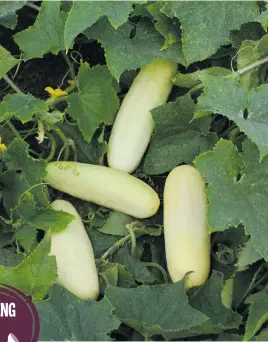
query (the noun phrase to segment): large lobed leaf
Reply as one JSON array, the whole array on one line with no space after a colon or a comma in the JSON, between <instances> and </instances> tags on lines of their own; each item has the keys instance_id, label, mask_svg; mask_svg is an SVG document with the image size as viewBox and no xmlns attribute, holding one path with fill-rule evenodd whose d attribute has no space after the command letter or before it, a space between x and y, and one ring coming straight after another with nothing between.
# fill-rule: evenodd
<instances>
[{"instance_id":1,"label":"large lobed leaf","mask_svg":"<svg viewBox=\"0 0 268 342\"><path fill-rule=\"evenodd\" d=\"M9 53L11 52L8 51L0 45L0 79L11 69L20 61L16 59Z\"/></svg>"},{"instance_id":2,"label":"large lobed leaf","mask_svg":"<svg viewBox=\"0 0 268 342\"><path fill-rule=\"evenodd\" d=\"M84 32L88 38L94 38L100 41L105 50L106 61L109 69L114 77L119 80L120 76L124 71L138 68L146 64L149 64L155 58L169 59L179 63L184 64L184 62L181 51L181 45L178 43L173 45L162 51L160 50L164 44L165 40L155 29L152 23L146 20L142 21L137 25L135 37L130 40L130 34L134 28L133 24L126 23L115 30L107 19L101 19L89 29Z\"/></svg>"},{"instance_id":3,"label":"large lobed leaf","mask_svg":"<svg viewBox=\"0 0 268 342\"><path fill-rule=\"evenodd\" d=\"M68 15L65 26L64 30L64 34L65 48L68 50L72 44L73 40L77 35L93 25L97 20L103 16L107 16L112 26L116 29L128 20L128 16L132 9L132 2L130 1L115 2L109 1L95 1L91 2L73 1L72 7Z\"/></svg>"},{"instance_id":4,"label":"large lobed leaf","mask_svg":"<svg viewBox=\"0 0 268 342\"><path fill-rule=\"evenodd\" d=\"M23 7L25 5L26 1L19 1L13 0L12 2L8 1L4 1L0 3L0 25L2 25L8 28L13 29L16 27L17 23L17 16L16 11Z\"/></svg>"},{"instance_id":5,"label":"large lobed leaf","mask_svg":"<svg viewBox=\"0 0 268 342\"><path fill-rule=\"evenodd\" d=\"M230 309L223 305L221 297L221 293L223 289L223 277L220 273L213 271L208 281L190 298L190 302L191 306L200 311L210 318L213 324L219 326L231 328L232 327L236 327L240 324L242 317Z\"/></svg>"},{"instance_id":6,"label":"large lobed leaf","mask_svg":"<svg viewBox=\"0 0 268 342\"><path fill-rule=\"evenodd\" d=\"M208 213L208 218L211 232L226 230L230 226L237 226L239 222L243 223L246 231L251 237L254 246L261 256L268 260L267 231L268 214L266 208L266 201L268 194L267 180L268 172L268 157L263 158L260 164L257 147L247 139L243 144L243 152L240 156L231 141L224 140L220 140L212 151L207 152L197 157L194 162L196 166L205 177L208 184L208 198L209 202Z\"/></svg>"},{"instance_id":7,"label":"large lobed leaf","mask_svg":"<svg viewBox=\"0 0 268 342\"><path fill-rule=\"evenodd\" d=\"M164 5L164 2L159 1L152 4L149 4L146 8L151 15L153 16L156 21L155 25L155 29L165 38L165 43L162 48L163 49L168 48L170 44L171 45L179 42L181 38L181 34L179 20L176 18L171 19L163 13L162 14L161 10Z\"/></svg>"},{"instance_id":8,"label":"large lobed leaf","mask_svg":"<svg viewBox=\"0 0 268 342\"><path fill-rule=\"evenodd\" d=\"M147 286L143 285L133 289L120 288L109 286L106 290L106 296L115 308L116 316L121 320L135 329L148 338L153 335L169 333L186 329L200 324L208 319L205 315L189 306L187 297L184 290L184 281L173 284Z\"/></svg>"},{"instance_id":9,"label":"large lobed leaf","mask_svg":"<svg viewBox=\"0 0 268 342\"><path fill-rule=\"evenodd\" d=\"M40 100L29 94L7 94L4 98L0 104L0 120L7 120L14 116L19 119L23 124L33 119L33 115L41 113L48 111L48 107L45 101Z\"/></svg>"},{"instance_id":10,"label":"large lobed leaf","mask_svg":"<svg viewBox=\"0 0 268 342\"><path fill-rule=\"evenodd\" d=\"M264 84L256 88L249 90L245 87L240 85L239 81L236 78L227 76L225 77L218 77L210 75L203 75L199 77L205 85L205 90L198 100L198 105L195 114L196 118L213 113L216 113L224 115L235 122L240 129L247 134L250 139L258 146L261 156L262 157L268 154L268 137L267 133L268 125L268 117L267 113L268 101L268 85Z\"/></svg>"},{"instance_id":11,"label":"large lobed leaf","mask_svg":"<svg viewBox=\"0 0 268 342\"><path fill-rule=\"evenodd\" d=\"M54 281L57 275L56 260L54 256L49 256L50 248L50 237L48 234L39 244L32 254L15 267L0 266L0 282L13 286L23 291L27 295L31 296L35 299L42 300L48 292Z\"/></svg>"},{"instance_id":12,"label":"large lobed leaf","mask_svg":"<svg viewBox=\"0 0 268 342\"><path fill-rule=\"evenodd\" d=\"M1 176L1 180L4 184L3 195L3 201L7 211L17 206L19 198L26 192L30 192L39 207L48 206L48 203L46 185L42 183L46 174L45 167L45 160L37 160L28 155L28 144L21 139L15 138L9 145L4 155L4 160L8 168L8 170Z\"/></svg>"},{"instance_id":13,"label":"large lobed leaf","mask_svg":"<svg viewBox=\"0 0 268 342\"><path fill-rule=\"evenodd\" d=\"M184 1L175 2L167 2L161 11L165 13L171 18L176 17L180 19L182 26L182 49L187 65L197 61L201 61L215 53L220 46L228 44L229 35L231 30L239 29L242 24L251 21L257 21L260 15L258 7L255 2L237 1L239 2L227 1Z\"/></svg>"},{"instance_id":14,"label":"large lobed leaf","mask_svg":"<svg viewBox=\"0 0 268 342\"><path fill-rule=\"evenodd\" d=\"M93 135L101 123L112 124L119 105L119 100L112 84L112 77L106 66L97 66L91 69L87 63L83 63L80 68L77 78L77 82L78 92L70 94L68 97L68 102L69 106L67 109L68 113L76 120L85 140L88 141L92 140Z\"/></svg>"},{"instance_id":15,"label":"large lobed leaf","mask_svg":"<svg viewBox=\"0 0 268 342\"><path fill-rule=\"evenodd\" d=\"M252 339L252 338L258 331L261 327L268 319L268 309L267 311L268 303L268 294L267 289L266 291L262 291L254 294L247 298L245 302L250 305L248 318L246 326L246 329L244 337L244 341L248 341Z\"/></svg>"},{"instance_id":16,"label":"large lobed leaf","mask_svg":"<svg viewBox=\"0 0 268 342\"><path fill-rule=\"evenodd\" d=\"M66 14L60 11L60 1L58 0L51 1L47 0L43 0L42 4L34 25L22 31L17 33L13 36L15 41L23 52L26 59L37 58L41 58L45 54L50 52L57 55L60 51L64 50L64 26L66 18Z\"/></svg>"},{"instance_id":17,"label":"large lobed leaf","mask_svg":"<svg viewBox=\"0 0 268 342\"><path fill-rule=\"evenodd\" d=\"M119 327L120 322L114 315L114 309L110 302L105 298L98 302L81 300L73 295L62 287L55 285L48 300L41 302L36 302L35 304L39 313L41 330L40 333L40 340L49 341L53 340L64 341L105 341L110 340L109 333Z\"/></svg>"},{"instance_id":18,"label":"large lobed leaf","mask_svg":"<svg viewBox=\"0 0 268 342\"><path fill-rule=\"evenodd\" d=\"M155 132L152 138L147 155L146 155L143 168L144 172L150 174L160 174L169 171L176 166L184 162L192 162L195 157L201 153L206 151L212 148L218 139L215 134L209 132L210 124L210 118L203 118L199 120L191 121L195 110L195 105L189 94L184 95L186 96L179 97L176 101L165 104L152 110L152 114L155 125Z\"/></svg>"},{"instance_id":19,"label":"large lobed leaf","mask_svg":"<svg viewBox=\"0 0 268 342\"><path fill-rule=\"evenodd\" d=\"M36 160L29 156L28 151L28 144L22 140L15 138L9 145L4 155L4 160L8 168L6 172L0 176L0 179L3 186L3 203L7 212L10 213L13 220L13 224L18 228L16 231L16 237L25 249L29 251L34 243L36 235L36 228L47 231L50 229L57 231L64 229L73 219L72 215L64 212L54 210L50 208L50 204L47 197L47 188L43 181L46 173L44 160Z\"/></svg>"}]
</instances>

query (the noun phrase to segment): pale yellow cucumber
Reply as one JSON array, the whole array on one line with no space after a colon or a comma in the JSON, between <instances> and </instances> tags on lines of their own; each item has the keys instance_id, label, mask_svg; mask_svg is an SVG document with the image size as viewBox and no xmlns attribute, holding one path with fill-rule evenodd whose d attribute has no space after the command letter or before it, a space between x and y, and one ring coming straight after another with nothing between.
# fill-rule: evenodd
<instances>
[{"instance_id":1,"label":"pale yellow cucumber","mask_svg":"<svg viewBox=\"0 0 268 342\"><path fill-rule=\"evenodd\" d=\"M154 215L158 210L160 203L157 193L148 185L137 178L126 173L103 166L97 165L93 165L75 162L60 162L52 162L47 165L47 172L46 181L54 188L73 196L111 209L128 214L137 218L146 218Z\"/></svg>"},{"instance_id":2,"label":"pale yellow cucumber","mask_svg":"<svg viewBox=\"0 0 268 342\"><path fill-rule=\"evenodd\" d=\"M131 173L137 168L146 150L151 138L154 128L154 122L150 110L165 103L166 102L172 88L171 78L176 74L177 68L177 63L167 60L154 60L151 64L143 66L134 81L122 103L113 126L108 147L108 165L112 168Z\"/></svg>"},{"instance_id":3,"label":"pale yellow cucumber","mask_svg":"<svg viewBox=\"0 0 268 342\"><path fill-rule=\"evenodd\" d=\"M210 238L207 219L207 202L205 192L205 185L201 174L193 166L184 165L175 168L167 177L164 190L164 230L166 254L167 265L170 276L173 282L176 282L183 278L189 272L193 272L186 276L186 288L202 285L206 280L208 276L210 268Z\"/></svg>"},{"instance_id":4,"label":"pale yellow cucumber","mask_svg":"<svg viewBox=\"0 0 268 342\"><path fill-rule=\"evenodd\" d=\"M78 213L72 204L63 200L57 200L52 203L52 209L59 210L72 214L75 218L63 231L51 233L51 250L50 255L54 255L56 257L58 277L56 281L72 293L78 297L85 300L97 300L99 293L99 286L98 275L92 246L82 221Z\"/></svg>"}]
</instances>

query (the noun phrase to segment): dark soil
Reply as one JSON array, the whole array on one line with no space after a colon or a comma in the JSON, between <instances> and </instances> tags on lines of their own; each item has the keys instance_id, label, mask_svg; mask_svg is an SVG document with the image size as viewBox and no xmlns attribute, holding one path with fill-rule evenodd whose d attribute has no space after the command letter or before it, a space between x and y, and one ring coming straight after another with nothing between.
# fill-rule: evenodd
<instances>
[{"instance_id":1,"label":"dark soil","mask_svg":"<svg viewBox=\"0 0 268 342\"><path fill-rule=\"evenodd\" d=\"M15 66L8 74L9 76L22 91L26 93L30 93L39 98L47 98L47 93L43 90L48 86L55 88L60 86L63 88L68 86L68 80L71 77L65 77L69 70L68 65L60 52L58 55L46 54L42 59L33 59L21 63L17 71ZM15 57L20 58L20 51L13 39L13 35L17 32L25 29L34 24L37 13L36 11L28 7L24 7L22 10L18 11L18 24L15 30L10 30L0 25L0 44L5 48ZM91 66L99 64L105 64L104 52L100 44L95 41L89 41L82 35L79 36L73 50L78 51L82 56L84 61L88 62ZM6 93L11 92L4 80L0 80L0 101ZM76 62L74 66L77 72L79 66Z\"/></svg>"}]
</instances>

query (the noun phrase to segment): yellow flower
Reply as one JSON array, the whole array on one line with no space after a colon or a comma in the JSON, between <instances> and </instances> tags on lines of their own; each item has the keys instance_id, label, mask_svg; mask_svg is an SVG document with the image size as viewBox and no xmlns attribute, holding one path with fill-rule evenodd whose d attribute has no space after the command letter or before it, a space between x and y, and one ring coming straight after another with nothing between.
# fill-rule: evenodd
<instances>
[{"instance_id":1,"label":"yellow flower","mask_svg":"<svg viewBox=\"0 0 268 342\"><path fill-rule=\"evenodd\" d=\"M7 148L5 144L3 142L2 144L2 139L0 136L0 152L2 152L6 151Z\"/></svg>"},{"instance_id":2,"label":"yellow flower","mask_svg":"<svg viewBox=\"0 0 268 342\"><path fill-rule=\"evenodd\" d=\"M60 89L61 88L54 89L51 87L46 87L45 90L46 91L49 93L51 98L54 99L61 96L66 95L67 95L67 92Z\"/></svg>"}]
</instances>

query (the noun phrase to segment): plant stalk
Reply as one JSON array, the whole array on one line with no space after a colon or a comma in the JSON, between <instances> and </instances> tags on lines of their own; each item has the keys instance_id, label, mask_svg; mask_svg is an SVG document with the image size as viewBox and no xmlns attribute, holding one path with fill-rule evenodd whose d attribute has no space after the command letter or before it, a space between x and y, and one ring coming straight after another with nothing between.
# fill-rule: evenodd
<instances>
[{"instance_id":1,"label":"plant stalk","mask_svg":"<svg viewBox=\"0 0 268 342\"><path fill-rule=\"evenodd\" d=\"M4 75L3 78L14 91L19 94L23 94L23 93L10 78L6 75Z\"/></svg>"}]
</instances>

